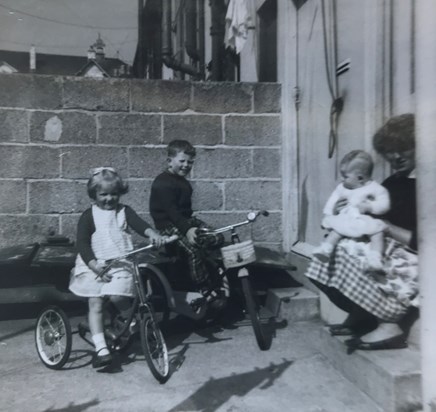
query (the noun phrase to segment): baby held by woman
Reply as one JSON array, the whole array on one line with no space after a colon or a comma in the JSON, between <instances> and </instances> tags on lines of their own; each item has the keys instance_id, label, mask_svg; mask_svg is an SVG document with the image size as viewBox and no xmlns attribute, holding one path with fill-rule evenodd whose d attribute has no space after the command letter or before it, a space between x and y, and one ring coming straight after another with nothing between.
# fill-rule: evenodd
<instances>
[{"instance_id":1,"label":"baby held by woman","mask_svg":"<svg viewBox=\"0 0 436 412\"><path fill-rule=\"evenodd\" d=\"M329 231L323 242L313 252L313 256L323 262L328 262L337 244L343 237L352 238L370 237L370 249L366 256L367 264L367 269L377 271L383 268L382 256L384 248L384 231L386 227L385 223L377 217L386 213L390 207L390 201L388 191L381 185L371 179L373 167L373 160L369 154L361 150L354 150L345 155L340 164L340 171L343 181L338 185L329 198L323 210L322 226Z\"/></svg>"}]
</instances>

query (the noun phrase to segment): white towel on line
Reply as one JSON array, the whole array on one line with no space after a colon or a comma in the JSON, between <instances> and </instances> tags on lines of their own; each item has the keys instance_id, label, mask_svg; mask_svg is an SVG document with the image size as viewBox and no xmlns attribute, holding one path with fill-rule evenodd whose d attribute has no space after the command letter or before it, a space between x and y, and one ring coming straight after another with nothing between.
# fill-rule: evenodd
<instances>
[{"instance_id":1,"label":"white towel on line","mask_svg":"<svg viewBox=\"0 0 436 412\"><path fill-rule=\"evenodd\" d=\"M235 49L236 53L240 53L247 39L248 33L248 29L252 24L252 20L248 8L247 0L230 0L226 15L226 21L225 42L226 46Z\"/></svg>"}]
</instances>

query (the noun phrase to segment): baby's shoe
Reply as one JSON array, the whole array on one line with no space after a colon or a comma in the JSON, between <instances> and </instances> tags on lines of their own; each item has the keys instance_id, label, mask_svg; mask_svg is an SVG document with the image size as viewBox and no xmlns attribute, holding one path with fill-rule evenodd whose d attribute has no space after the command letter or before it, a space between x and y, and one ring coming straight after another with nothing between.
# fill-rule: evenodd
<instances>
[{"instance_id":1,"label":"baby's shoe","mask_svg":"<svg viewBox=\"0 0 436 412\"><path fill-rule=\"evenodd\" d=\"M383 269L383 264L382 257L381 253L373 250L372 250L368 252L367 257L367 269L371 271L382 271Z\"/></svg>"},{"instance_id":2,"label":"baby's shoe","mask_svg":"<svg viewBox=\"0 0 436 412\"><path fill-rule=\"evenodd\" d=\"M312 255L315 259L316 258L322 262L325 263L329 261L334 248L331 244L324 242L319 246L314 249Z\"/></svg>"}]
</instances>

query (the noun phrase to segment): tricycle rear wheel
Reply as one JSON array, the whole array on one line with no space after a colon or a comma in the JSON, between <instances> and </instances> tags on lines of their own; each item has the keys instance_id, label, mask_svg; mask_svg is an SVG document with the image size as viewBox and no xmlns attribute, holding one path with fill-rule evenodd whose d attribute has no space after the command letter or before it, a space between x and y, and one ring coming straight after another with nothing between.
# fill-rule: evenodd
<instances>
[{"instance_id":1,"label":"tricycle rear wheel","mask_svg":"<svg viewBox=\"0 0 436 412\"><path fill-rule=\"evenodd\" d=\"M71 325L64 311L60 307L52 305L46 308L40 313L36 321L35 336L35 342L38 355L43 364L50 369L58 370L62 368L69 358L71 352L72 342L72 338Z\"/></svg>"}]
</instances>

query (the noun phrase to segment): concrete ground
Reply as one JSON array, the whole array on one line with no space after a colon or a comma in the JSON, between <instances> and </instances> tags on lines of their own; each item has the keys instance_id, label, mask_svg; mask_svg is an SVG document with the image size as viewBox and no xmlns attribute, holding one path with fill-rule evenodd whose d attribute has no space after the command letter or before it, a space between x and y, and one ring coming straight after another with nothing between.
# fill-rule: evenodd
<instances>
[{"instance_id":1,"label":"concrete ground","mask_svg":"<svg viewBox=\"0 0 436 412\"><path fill-rule=\"evenodd\" d=\"M105 372L96 372L91 366L91 347L78 336L74 334L71 360L62 371L52 371L43 366L36 353L34 342L34 320L10 320L0 322L1 391L0 411L127 411L164 412L187 411L239 411L352 412L375 412L379 411L373 402L339 374L320 353L317 347L321 326L317 321L296 323L291 325L279 324L270 350L263 352L258 349L249 322L243 319L221 326L213 326L198 329L184 319L175 319L172 324L172 332L167 341L174 370L170 380L161 386L149 372L138 342L134 343L128 355L117 358L114 367Z\"/></svg>"}]
</instances>

